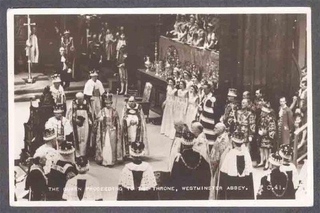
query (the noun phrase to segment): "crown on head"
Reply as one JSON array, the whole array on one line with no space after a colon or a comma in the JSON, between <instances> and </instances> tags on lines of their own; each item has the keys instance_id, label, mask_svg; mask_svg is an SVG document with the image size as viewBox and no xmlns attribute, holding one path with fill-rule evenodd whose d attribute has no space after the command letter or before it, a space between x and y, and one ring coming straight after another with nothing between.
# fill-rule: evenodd
<instances>
[{"instance_id":1,"label":"crown on head","mask_svg":"<svg viewBox=\"0 0 320 213\"><path fill-rule=\"evenodd\" d=\"M98 76L99 71L94 69L90 71L89 72L90 76Z\"/></svg>"},{"instance_id":2,"label":"crown on head","mask_svg":"<svg viewBox=\"0 0 320 213\"><path fill-rule=\"evenodd\" d=\"M76 159L76 165L81 168L86 167L89 162L86 156L81 156L77 158Z\"/></svg>"},{"instance_id":3,"label":"crown on head","mask_svg":"<svg viewBox=\"0 0 320 213\"><path fill-rule=\"evenodd\" d=\"M111 102L112 102L113 96L113 94L108 92L105 92L103 95L103 97L104 101Z\"/></svg>"},{"instance_id":4,"label":"crown on head","mask_svg":"<svg viewBox=\"0 0 320 213\"><path fill-rule=\"evenodd\" d=\"M186 129L183 132L182 136L184 140L183 139L181 143L184 145L190 146L194 145L195 141L194 138L195 140L195 136L190 130Z\"/></svg>"},{"instance_id":5,"label":"crown on head","mask_svg":"<svg viewBox=\"0 0 320 213\"><path fill-rule=\"evenodd\" d=\"M244 133L240 131L236 131L232 134L231 138L233 142L238 143L244 143Z\"/></svg>"},{"instance_id":6,"label":"crown on head","mask_svg":"<svg viewBox=\"0 0 320 213\"><path fill-rule=\"evenodd\" d=\"M291 159L293 154L293 150L292 146L291 146L288 144L282 144L280 147L279 151L279 155L284 159L290 160Z\"/></svg>"},{"instance_id":7,"label":"crown on head","mask_svg":"<svg viewBox=\"0 0 320 213\"><path fill-rule=\"evenodd\" d=\"M238 97L237 96L237 89L233 88L229 88L228 92L228 96Z\"/></svg>"},{"instance_id":8,"label":"crown on head","mask_svg":"<svg viewBox=\"0 0 320 213\"><path fill-rule=\"evenodd\" d=\"M63 155L72 154L75 150L72 143L73 142L67 141L62 141L60 145L59 144L59 148L58 150L60 154L65 154Z\"/></svg>"},{"instance_id":9,"label":"crown on head","mask_svg":"<svg viewBox=\"0 0 320 213\"><path fill-rule=\"evenodd\" d=\"M57 83L61 82L60 75L61 74L55 74L51 76L52 80L53 83Z\"/></svg>"},{"instance_id":10,"label":"crown on head","mask_svg":"<svg viewBox=\"0 0 320 213\"><path fill-rule=\"evenodd\" d=\"M64 33L65 34L70 34L70 31L69 30L65 30Z\"/></svg>"},{"instance_id":11,"label":"crown on head","mask_svg":"<svg viewBox=\"0 0 320 213\"><path fill-rule=\"evenodd\" d=\"M144 154L144 150L145 146L142 142L138 141L133 142L131 143L131 147L130 152L131 156L142 156Z\"/></svg>"},{"instance_id":12,"label":"crown on head","mask_svg":"<svg viewBox=\"0 0 320 213\"><path fill-rule=\"evenodd\" d=\"M55 133L55 129L53 128L47 128L49 129L45 129L43 139L46 141L54 139L56 137Z\"/></svg>"},{"instance_id":13,"label":"crown on head","mask_svg":"<svg viewBox=\"0 0 320 213\"><path fill-rule=\"evenodd\" d=\"M54 108L53 111L55 113L63 113L64 112L64 108L63 104L57 104L52 108Z\"/></svg>"},{"instance_id":14,"label":"crown on head","mask_svg":"<svg viewBox=\"0 0 320 213\"><path fill-rule=\"evenodd\" d=\"M278 152L271 154L270 155L268 161L272 164L276 166L280 166L282 164L282 160L283 160L281 156L280 156Z\"/></svg>"}]
</instances>

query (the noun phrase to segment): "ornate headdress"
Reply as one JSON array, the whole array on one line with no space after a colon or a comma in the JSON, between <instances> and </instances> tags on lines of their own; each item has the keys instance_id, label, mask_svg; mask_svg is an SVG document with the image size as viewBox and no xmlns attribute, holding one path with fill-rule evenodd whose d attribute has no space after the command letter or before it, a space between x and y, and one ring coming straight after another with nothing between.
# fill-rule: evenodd
<instances>
[{"instance_id":1,"label":"ornate headdress","mask_svg":"<svg viewBox=\"0 0 320 213\"><path fill-rule=\"evenodd\" d=\"M245 142L244 139L245 141L244 137L244 133L239 131L235 131L231 137L232 141L239 144L243 144Z\"/></svg>"},{"instance_id":2,"label":"ornate headdress","mask_svg":"<svg viewBox=\"0 0 320 213\"><path fill-rule=\"evenodd\" d=\"M237 89L233 88L229 88L228 92L228 96L237 97Z\"/></svg>"},{"instance_id":3,"label":"ornate headdress","mask_svg":"<svg viewBox=\"0 0 320 213\"><path fill-rule=\"evenodd\" d=\"M84 98L84 94L82 92L78 92L77 94L76 92L76 98L79 99L83 99Z\"/></svg>"},{"instance_id":4,"label":"ornate headdress","mask_svg":"<svg viewBox=\"0 0 320 213\"><path fill-rule=\"evenodd\" d=\"M270 154L268 161L272 164L276 166L280 166L282 163L282 158L277 151L276 153Z\"/></svg>"},{"instance_id":5,"label":"ornate headdress","mask_svg":"<svg viewBox=\"0 0 320 213\"><path fill-rule=\"evenodd\" d=\"M182 144L188 146L192 146L194 145L196 141L194 140L195 138L195 136L190 130L186 129L185 129L182 135L182 136L184 140L181 141Z\"/></svg>"},{"instance_id":6,"label":"ornate headdress","mask_svg":"<svg viewBox=\"0 0 320 213\"><path fill-rule=\"evenodd\" d=\"M60 83L61 82L60 75L61 74L55 74L51 76L53 84L54 83Z\"/></svg>"},{"instance_id":7,"label":"ornate headdress","mask_svg":"<svg viewBox=\"0 0 320 213\"><path fill-rule=\"evenodd\" d=\"M138 141L134 142L131 143L130 155L134 157L139 157L144 155L144 150L145 146L142 142Z\"/></svg>"},{"instance_id":8,"label":"ornate headdress","mask_svg":"<svg viewBox=\"0 0 320 213\"><path fill-rule=\"evenodd\" d=\"M65 34L70 34L70 31L69 30L65 30L64 33Z\"/></svg>"},{"instance_id":9,"label":"ornate headdress","mask_svg":"<svg viewBox=\"0 0 320 213\"><path fill-rule=\"evenodd\" d=\"M279 150L279 154L282 158L287 160L291 160L293 153L293 148L288 144L285 144L281 145Z\"/></svg>"},{"instance_id":10,"label":"ornate headdress","mask_svg":"<svg viewBox=\"0 0 320 213\"><path fill-rule=\"evenodd\" d=\"M76 167L79 173L83 173L82 174L87 172L89 169L89 162L87 158L88 157L83 156L79 156L81 157L76 158Z\"/></svg>"},{"instance_id":11,"label":"ornate headdress","mask_svg":"<svg viewBox=\"0 0 320 213\"><path fill-rule=\"evenodd\" d=\"M58 104L54 106L53 112L56 113L63 113L64 112L64 108L63 104Z\"/></svg>"},{"instance_id":12,"label":"ornate headdress","mask_svg":"<svg viewBox=\"0 0 320 213\"><path fill-rule=\"evenodd\" d=\"M108 92L106 92L103 94L103 98L104 102L107 102L112 103L113 101L112 102L113 96L113 94Z\"/></svg>"},{"instance_id":13,"label":"ornate headdress","mask_svg":"<svg viewBox=\"0 0 320 213\"><path fill-rule=\"evenodd\" d=\"M66 141L62 141L58 148L59 153L62 155L68 155L74 153L75 149L73 146L72 142Z\"/></svg>"},{"instance_id":14,"label":"ornate headdress","mask_svg":"<svg viewBox=\"0 0 320 213\"><path fill-rule=\"evenodd\" d=\"M89 73L91 77L96 76L98 76L99 71L94 69L90 71L89 72Z\"/></svg>"},{"instance_id":15,"label":"ornate headdress","mask_svg":"<svg viewBox=\"0 0 320 213\"><path fill-rule=\"evenodd\" d=\"M47 128L49 129L45 129L43 139L45 141L49 141L55 138L56 138L55 129L53 128Z\"/></svg>"}]
</instances>

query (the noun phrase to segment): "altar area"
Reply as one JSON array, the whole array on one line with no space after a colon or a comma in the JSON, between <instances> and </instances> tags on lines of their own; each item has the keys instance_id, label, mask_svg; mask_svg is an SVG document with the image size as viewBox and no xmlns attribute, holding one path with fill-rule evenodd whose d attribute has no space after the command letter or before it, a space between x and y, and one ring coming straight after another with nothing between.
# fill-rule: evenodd
<instances>
[{"instance_id":1,"label":"altar area","mask_svg":"<svg viewBox=\"0 0 320 213\"><path fill-rule=\"evenodd\" d=\"M162 103L165 101L166 95L166 88L167 84L166 80L170 75L164 66L164 62L169 62L171 71L178 64L176 63L181 63L182 70L186 70L193 73L193 72L198 73L200 78L204 78L208 80L216 83L216 86L218 86L219 70L219 52L214 51L201 48L189 45L164 36L160 36L159 41L159 61L153 63L152 68L148 71L145 69L137 69L136 73L137 83L137 87L140 95L143 92L146 82L150 82L153 85L150 97L151 107L152 110L160 114L162 110L161 107ZM160 70L155 67L159 65L156 63L162 63L162 67Z\"/></svg>"}]
</instances>

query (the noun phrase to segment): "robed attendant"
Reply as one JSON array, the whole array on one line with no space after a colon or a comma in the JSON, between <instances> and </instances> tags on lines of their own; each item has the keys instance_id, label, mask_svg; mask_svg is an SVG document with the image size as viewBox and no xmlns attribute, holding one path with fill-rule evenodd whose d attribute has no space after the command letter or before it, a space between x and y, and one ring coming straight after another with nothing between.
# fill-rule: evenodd
<instances>
[{"instance_id":1,"label":"robed attendant","mask_svg":"<svg viewBox=\"0 0 320 213\"><path fill-rule=\"evenodd\" d=\"M120 120L117 111L112 106L112 97L113 97L111 93L104 93L102 97L103 103L103 107L98 115L96 130L96 146L95 161L100 164L104 166L110 166L114 165L117 161L121 161L123 157L123 153L122 138Z\"/></svg>"},{"instance_id":2,"label":"robed attendant","mask_svg":"<svg viewBox=\"0 0 320 213\"><path fill-rule=\"evenodd\" d=\"M43 166L44 167L46 163L46 156L44 152L34 155L33 163L27 176L26 181L25 189L29 191L28 198L29 201L43 201L47 200L48 186L48 180L44 172Z\"/></svg>"},{"instance_id":3,"label":"robed attendant","mask_svg":"<svg viewBox=\"0 0 320 213\"><path fill-rule=\"evenodd\" d=\"M203 126L203 132L205 133L208 143L209 147L209 151L211 151L213 145L216 138L214 134L213 129L215 125L215 119L214 121L215 116L214 113L215 113L214 109L216 101L216 99L213 95L211 91L211 85L207 84L203 84L203 89L204 95L201 100L198 108L200 116L200 122Z\"/></svg>"},{"instance_id":4,"label":"robed attendant","mask_svg":"<svg viewBox=\"0 0 320 213\"><path fill-rule=\"evenodd\" d=\"M57 137L58 144L63 141L66 140L72 142L74 141L73 134L73 130L72 126L70 122L67 118L63 116L64 110L64 109L63 105L55 105L54 108L53 113L54 111L54 116L50 118L49 119L46 123L45 126L46 129L53 128Z\"/></svg>"},{"instance_id":5,"label":"robed attendant","mask_svg":"<svg viewBox=\"0 0 320 213\"><path fill-rule=\"evenodd\" d=\"M28 56L32 65L33 66L37 66L39 62L39 51L38 38L36 34L36 28L34 27L32 27L30 36L28 40L26 42L26 56ZM32 69L33 72L35 72L38 70Z\"/></svg>"},{"instance_id":6,"label":"robed attendant","mask_svg":"<svg viewBox=\"0 0 320 213\"><path fill-rule=\"evenodd\" d=\"M225 111L223 117L223 122L225 125L229 134L231 134L235 131L236 125L236 120L237 112L239 108L239 104L238 104L236 99L237 95L237 90L233 88L229 88L228 95L228 102L225 108Z\"/></svg>"},{"instance_id":7,"label":"robed attendant","mask_svg":"<svg viewBox=\"0 0 320 213\"><path fill-rule=\"evenodd\" d=\"M222 163L226 154L232 147L232 145L227 131L226 130L226 126L222 123L220 122L215 125L214 130L214 131L217 136L217 138L213 147L209 155L212 175L210 193L210 199L217 199L217 192L220 179L219 180L220 166Z\"/></svg>"},{"instance_id":8,"label":"robed attendant","mask_svg":"<svg viewBox=\"0 0 320 213\"><path fill-rule=\"evenodd\" d=\"M58 201L62 200L62 198L64 191L65 186L68 180L76 176L78 173L74 163L75 161L74 156L74 152L75 150L71 142L66 141L64 141L59 145L58 150L60 154L60 158L56 163L56 164L51 167L51 171L48 175L48 200L54 201Z\"/></svg>"},{"instance_id":9,"label":"robed attendant","mask_svg":"<svg viewBox=\"0 0 320 213\"><path fill-rule=\"evenodd\" d=\"M287 144L288 145L281 145L279 151L278 151L280 156L283 158L282 165L280 166L280 170L286 172L288 176L289 181L293 182L292 183L293 189L291 192L293 198L295 198L295 192L298 188L299 184L299 177L298 172L296 166L292 163L293 151L293 147Z\"/></svg>"},{"instance_id":10,"label":"robed attendant","mask_svg":"<svg viewBox=\"0 0 320 213\"><path fill-rule=\"evenodd\" d=\"M141 160L141 158L144 154L145 147L143 143L139 142L133 142L130 148L130 155L132 158L132 162L125 165L120 175L118 195L117 196L117 200L157 200L158 198L157 192L154 190L157 184L155 176L152 168L150 164Z\"/></svg>"},{"instance_id":11,"label":"robed attendant","mask_svg":"<svg viewBox=\"0 0 320 213\"><path fill-rule=\"evenodd\" d=\"M145 145L145 151L144 153L146 156L149 155L149 150L146 125L144 114L142 110L142 108L140 104L136 103L135 99L132 95L128 100L127 104L124 107L122 115L122 138L124 146L124 156L129 156L129 152L131 144L132 143L136 141L139 141Z\"/></svg>"},{"instance_id":12,"label":"robed attendant","mask_svg":"<svg viewBox=\"0 0 320 213\"><path fill-rule=\"evenodd\" d=\"M98 72L97 70L94 70L90 71L90 79L86 83L84 89L84 93L85 97L90 103L92 111L93 117L95 119L96 119L101 109L101 96L105 91L103 85L99 79L98 81Z\"/></svg>"},{"instance_id":13,"label":"robed attendant","mask_svg":"<svg viewBox=\"0 0 320 213\"><path fill-rule=\"evenodd\" d=\"M89 142L90 138L90 126L92 125L93 121L90 105L86 99L84 99L84 95L81 91L76 94L76 100L75 98L72 102L71 107L67 115L68 118L71 122L73 129L74 142L76 150L75 155L76 153L76 157L82 156L86 156L87 152L87 146Z\"/></svg>"},{"instance_id":14,"label":"robed attendant","mask_svg":"<svg viewBox=\"0 0 320 213\"><path fill-rule=\"evenodd\" d=\"M266 175L264 175L261 179L260 186L257 195L257 199L294 199L295 197L295 192L293 186L292 179L291 181L287 173L280 168L283 159L281 157L278 152L275 153L271 154L269 158L269 162L271 166L271 170L268 171Z\"/></svg>"},{"instance_id":15,"label":"robed attendant","mask_svg":"<svg viewBox=\"0 0 320 213\"><path fill-rule=\"evenodd\" d=\"M199 152L194 150L193 147L196 141L194 139L195 135L188 130L183 133L182 150L181 154L177 155L171 172L171 185L177 190L173 192L173 200L207 200L209 197L209 190L211 176L209 163L205 159ZM185 186L193 189L191 190L184 190Z\"/></svg>"},{"instance_id":16,"label":"robed attendant","mask_svg":"<svg viewBox=\"0 0 320 213\"><path fill-rule=\"evenodd\" d=\"M250 152L251 152L252 143L255 131L256 125L255 120L256 122L255 115L252 111L249 104L250 100L248 99L243 99L241 103L241 109L237 110L236 115L236 129L239 131L243 132L244 134L245 145L247 146Z\"/></svg>"},{"instance_id":17,"label":"robed attendant","mask_svg":"<svg viewBox=\"0 0 320 213\"><path fill-rule=\"evenodd\" d=\"M94 177L89 174L88 173L90 166L89 167L89 162L87 158L83 156L82 156L76 159L76 166L78 173L78 175L77 175L71 179L68 180L65 187L63 195L63 199L69 201L97 201L102 200L102 193L100 185L98 180Z\"/></svg>"},{"instance_id":18,"label":"robed attendant","mask_svg":"<svg viewBox=\"0 0 320 213\"><path fill-rule=\"evenodd\" d=\"M233 143L234 148L229 151L226 155L220 167L219 182L218 189L219 187L217 198L222 200L247 199L254 199L254 192L252 170L253 170L252 161L248 149L244 144L244 133L235 131L231 138Z\"/></svg>"},{"instance_id":19,"label":"robed attendant","mask_svg":"<svg viewBox=\"0 0 320 213\"><path fill-rule=\"evenodd\" d=\"M65 94L64 89L61 84L60 74L55 74L51 76L52 80L52 85L50 87L50 91L54 100L54 103L57 104L63 104L65 108L66 106L66 98Z\"/></svg>"},{"instance_id":20,"label":"robed attendant","mask_svg":"<svg viewBox=\"0 0 320 213\"><path fill-rule=\"evenodd\" d=\"M38 148L35 152L34 157L35 159L35 156L43 155L46 156L46 162L43 168L44 173L47 174L50 172L51 168L52 164L53 165L59 160L60 156L59 152L57 150L57 137L53 128L48 128L50 129L45 129L43 138L44 144Z\"/></svg>"}]
</instances>

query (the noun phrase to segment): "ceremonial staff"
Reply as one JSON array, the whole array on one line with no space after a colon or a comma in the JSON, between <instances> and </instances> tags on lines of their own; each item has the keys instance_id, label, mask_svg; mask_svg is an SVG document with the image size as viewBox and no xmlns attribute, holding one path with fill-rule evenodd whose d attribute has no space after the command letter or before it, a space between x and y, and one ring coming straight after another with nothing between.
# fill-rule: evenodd
<instances>
[{"instance_id":1,"label":"ceremonial staff","mask_svg":"<svg viewBox=\"0 0 320 213\"><path fill-rule=\"evenodd\" d=\"M28 39L26 43L26 48L28 59L28 78L23 80L27 81L25 82L28 83L34 83L36 79L32 78L31 71L31 47L30 40L31 30L31 26L35 26L36 25L35 23L31 23L30 17L31 16L27 15L27 23L23 23L25 24L23 25L28 27Z\"/></svg>"}]
</instances>

